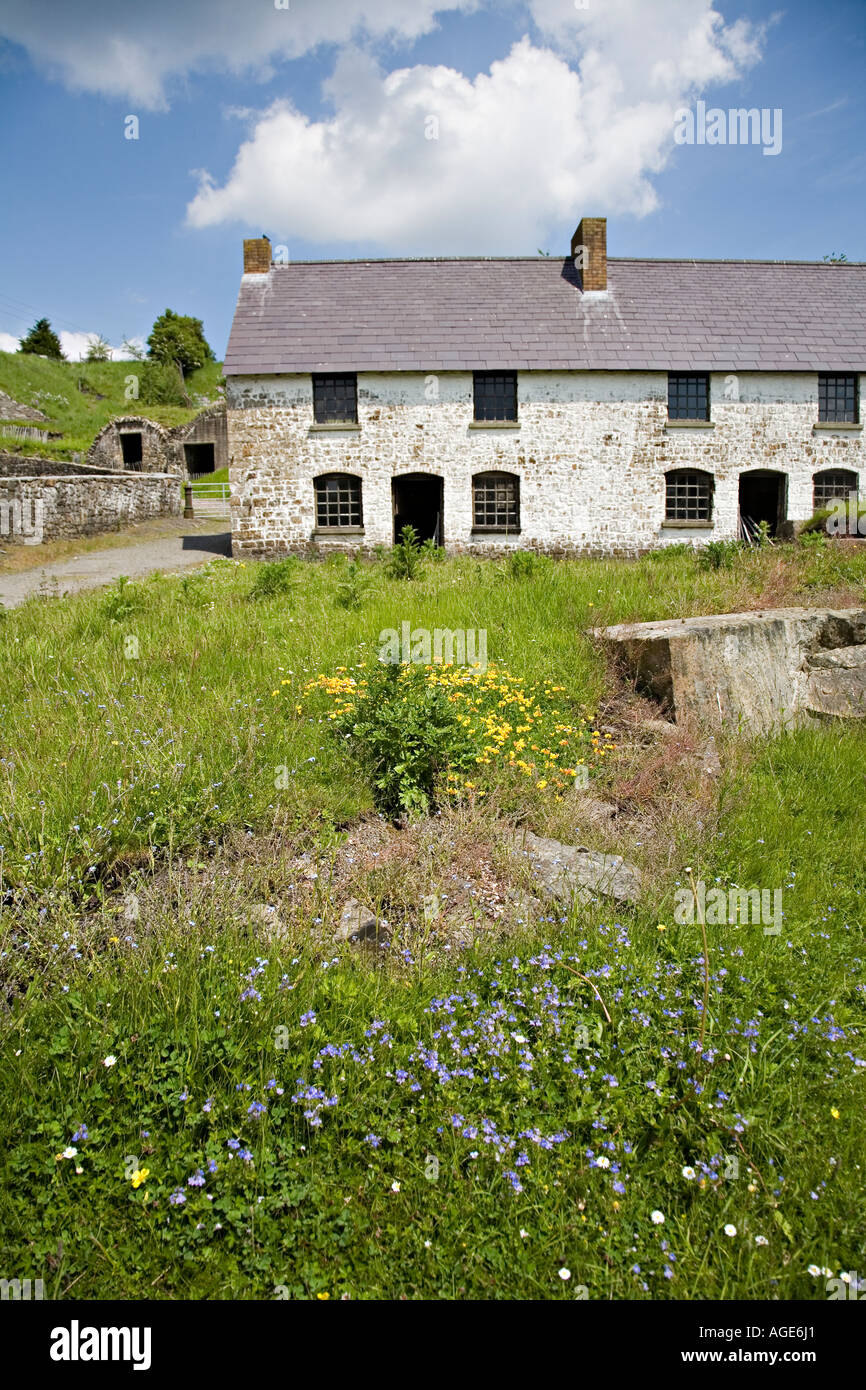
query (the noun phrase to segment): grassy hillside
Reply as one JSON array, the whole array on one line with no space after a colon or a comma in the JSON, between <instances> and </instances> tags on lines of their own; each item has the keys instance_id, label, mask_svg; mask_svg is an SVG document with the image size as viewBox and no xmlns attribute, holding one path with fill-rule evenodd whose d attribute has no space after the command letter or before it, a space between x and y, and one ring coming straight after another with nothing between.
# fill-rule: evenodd
<instances>
[{"instance_id":1,"label":"grassy hillside","mask_svg":"<svg viewBox=\"0 0 866 1390\"><path fill-rule=\"evenodd\" d=\"M186 387L193 407L153 405L126 398L127 377L140 373L144 364L132 361L93 363L60 362L28 354L0 352L0 388L18 402L39 409L48 419L37 427L62 434L62 438L48 441L18 440L3 430L9 423L0 416L0 450L65 459L86 451L101 428L115 416L140 413L166 426L181 424L193 418L205 404L217 400L217 390L222 378L222 363L208 363L186 379Z\"/></svg>"}]
</instances>

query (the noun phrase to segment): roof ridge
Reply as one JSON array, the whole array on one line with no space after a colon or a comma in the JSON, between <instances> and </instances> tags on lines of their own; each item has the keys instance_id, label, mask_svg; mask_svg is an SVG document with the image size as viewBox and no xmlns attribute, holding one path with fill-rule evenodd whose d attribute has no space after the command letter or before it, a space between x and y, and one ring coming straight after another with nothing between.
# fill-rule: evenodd
<instances>
[{"instance_id":1,"label":"roof ridge","mask_svg":"<svg viewBox=\"0 0 866 1390\"><path fill-rule=\"evenodd\" d=\"M570 256L540 256L536 255L492 256L467 256L367 257L304 260L298 259L270 264L270 270L281 270L293 266L389 264L476 263L494 262L558 263L571 260ZM794 260L759 258L668 257L608 256L607 263L692 265L809 266L818 268L834 266L866 267L866 262Z\"/></svg>"}]
</instances>

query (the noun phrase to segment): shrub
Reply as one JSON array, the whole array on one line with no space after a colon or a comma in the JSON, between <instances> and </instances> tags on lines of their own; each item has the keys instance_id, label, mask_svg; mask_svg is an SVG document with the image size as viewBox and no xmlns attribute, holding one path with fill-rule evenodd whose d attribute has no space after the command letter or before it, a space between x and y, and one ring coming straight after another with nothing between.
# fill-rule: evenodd
<instances>
[{"instance_id":1,"label":"shrub","mask_svg":"<svg viewBox=\"0 0 866 1390\"><path fill-rule=\"evenodd\" d=\"M288 556L275 561L260 563L256 572L253 585L248 596L253 601L265 600L288 595L298 582L298 562L296 557Z\"/></svg>"},{"instance_id":2,"label":"shrub","mask_svg":"<svg viewBox=\"0 0 866 1390\"><path fill-rule=\"evenodd\" d=\"M370 578L359 561L355 560L349 562L345 569L343 577L338 581L336 589L336 603L343 608L356 611L361 608L371 586Z\"/></svg>"},{"instance_id":3,"label":"shrub","mask_svg":"<svg viewBox=\"0 0 866 1390\"><path fill-rule=\"evenodd\" d=\"M417 532L413 526L407 524L402 529L398 540L392 549L388 569L391 578L412 580L419 578L423 570L424 555Z\"/></svg>"},{"instance_id":4,"label":"shrub","mask_svg":"<svg viewBox=\"0 0 866 1390\"><path fill-rule=\"evenodd\" d=\"M189 406L189 401L180 374L174 364L155 361L150 361L137 368L133 374L139 377L139 401L144 406L164 405Z\"/></svg>"},{"instance_id":5,"label":"shrub","mask_svg":"<svg viewBox=\"0 0 866 1390\"><path fill-rule=\"evenodd\" d=\"M697 562L700 570L715 570L731 568L742 549L740 542L733 540L713 540L697 551Z\"/></svg>"},{"instance_id":6,"label":"shrub","mask_svg":"<svg viewBox=\"0 0 866 1390\"><path fill-rule=\"evenodd\" d=\"M369 678L365 698L336 720L336 731L342 735L370 774L376 808L391 818L401 813L426 815L434 804L437 785L449 768L469 768L477 756L474 741L461 720L459 710L442 687L430 683L425 667L390 664L378 668Z\"/></svg>"},{"instance_id":7,"label":"shrub","mask_svg":"<svg viewBox=\"0 0 866 1390\"><path fill-rule=\"evenodd\" d=\"M516 550L509 555L507 565L509 577L516 579L527 579L532 577L545 567L549 566L549 557L527 550Z\"/></svg>"},{"instance_id":8,"label":"shrub","mask_svg":"<svg viewBox=\"0 0 866 1390\"><path fill-rule=\"evenodd\" d=\"M101 603L101 610L110 622L119 622L140 609L141 605L141 596L131 585L131 580L127 576L119 575L113 588L108 589Z\"/></svg>"}]
</instances>

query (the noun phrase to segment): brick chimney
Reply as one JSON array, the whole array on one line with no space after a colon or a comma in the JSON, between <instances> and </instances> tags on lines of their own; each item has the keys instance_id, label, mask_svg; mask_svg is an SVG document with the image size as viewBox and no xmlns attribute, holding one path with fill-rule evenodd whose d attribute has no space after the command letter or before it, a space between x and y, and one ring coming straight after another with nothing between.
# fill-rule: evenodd
<instances>
[{"instance_id":1,"label":"brick chimney","mask_svg":"<svg viewBox=\"0 0 866 1390\"><path fill-rule=\"evenodd\" d=\"M585 248L578 257L577 268L582 272L582 287L584 291L606 291L607 285L606 222L604 217L583 217L580 222L572 238L571 249L572 260L577 256L579 248Z\"/></svg>"},{"instance_id":2,"label":"brick chimney","mask_svg":"<svg viewBox=\"0 0 866 1390\"><path fill-rule=\"evenodd\" d=\"M245 239L243 243L243 262L244 274L268 274L271 264L271 243L267 237L252 239Z\"/></svg>"}]
</instances>

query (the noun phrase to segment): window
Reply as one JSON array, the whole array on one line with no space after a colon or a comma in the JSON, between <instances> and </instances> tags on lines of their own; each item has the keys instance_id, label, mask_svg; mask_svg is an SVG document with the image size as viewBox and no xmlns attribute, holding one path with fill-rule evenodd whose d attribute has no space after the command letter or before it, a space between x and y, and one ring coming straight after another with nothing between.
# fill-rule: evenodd
<instances>
[{"instance_id":1,"label":"window","mask_svg":"<svg viewBox=\"0 0 866 1390\"><path fill-rule=\"evenodd\" d=\"M505 473L489 472L477 475L473 479L473 529L477 531L507 532L514 533L519 531L519 477Z\"/></svg>"},{"instance_id":2,"label":"window","mask_svg":"<svg viewBox=\"0 0 866 1390\"><path fill-rule=\"evenodd\" d=\"M320 375L313 375L314 418L316 423L357 423L357 376L354 372L342 374Z\"/></svg>"},{"instance_id":3,"label":"window","mask_svg":"<svg viewBox=\"0 0 866 1390\"><path fill-rule=\"evenodd\" d=\"M351 528L358 529L362 528L361 483L359 478L346 474L332 474L319 477L315 480L316 510L316 524L318 530L329 530Z\"/></svg>"},{"instance_id":4,"label":"window","mask_svg":"<svg viewBox=\"0 0 866 1390\"><path fill-rule=\"evenodd\" d=\"M859 419L858 378L856 374L841 374L819 373L818 378L819 404L819 421L831 423L857 423Z\"/></svg>"},{"instance_id":5,"label":"window","mask_svg":"<svg viewBox=\"0 0 866 1390\"><path fill-rule=\"evenodd\" d=\"M666 474L666 498L665 521L698 522L710 522L712 515L713 477L708 473L695 470L674 470Z\"/></svg>"},{"instance_id":6,"label":"window","mask_svg":"<svg viewBox=\"0 0 866 1390\"><path fill-rule=\"evenodd\" d=\"M847 502L851 492L857 493L859 478L856 472L845 470L825 470L815 474L813 480L813 506L815 511L831 507L834 501Z\"/></svg>"},{"instance_id":7,"label":"window","mask_svg":"<svg viewBox=\"0 0 866 1390\"><path fill-rule=\"evenodd\" d=\"M705 374L672 373L668 373L668 418L672 420L709 420L709 377Z\"/></svg>"},{"instance_id":8,"label":"window","mask_svg":"<svg viewBox=\"0 0 866 1390\"><path fill-rule=\"evenodd\" d=\"M479 421L517 421L517 372L474 372L474 420Z\"/></svg>"}]
</instances>

